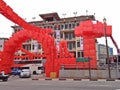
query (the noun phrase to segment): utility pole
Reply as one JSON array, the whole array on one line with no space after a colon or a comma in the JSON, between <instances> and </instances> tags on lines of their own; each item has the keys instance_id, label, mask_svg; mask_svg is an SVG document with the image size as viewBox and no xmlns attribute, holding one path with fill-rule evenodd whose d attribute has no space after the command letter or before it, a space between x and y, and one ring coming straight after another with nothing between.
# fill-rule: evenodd
<instances>
[{"instance_id":1,"label":"utility pole","mask_svg":"<svg viewBox=\"0 0 120 90\"><path fill-rule=\"evenodd\" d=\"M104 33L106 46L106 50L107 58L108 70L109 79L111 79L111 75L110 66L109 56L108 45L106 33L106 18L103 19L104 27Z\"/></svg>"}]
</instances>

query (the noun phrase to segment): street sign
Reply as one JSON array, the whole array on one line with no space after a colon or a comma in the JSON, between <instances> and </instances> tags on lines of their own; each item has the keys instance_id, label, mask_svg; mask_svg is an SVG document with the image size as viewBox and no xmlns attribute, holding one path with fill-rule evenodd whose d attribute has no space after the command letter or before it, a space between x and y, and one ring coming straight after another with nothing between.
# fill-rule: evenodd
<instances>
[{"instance_id":1,"label":"street sign","mask_svg":"<svg viewBox=\"0 0 120 90\"><path fill-rule=\"evenodd\" d=\"M89 58L76 58L76 62L89 62Z\"/></svg>"}]
</instances>

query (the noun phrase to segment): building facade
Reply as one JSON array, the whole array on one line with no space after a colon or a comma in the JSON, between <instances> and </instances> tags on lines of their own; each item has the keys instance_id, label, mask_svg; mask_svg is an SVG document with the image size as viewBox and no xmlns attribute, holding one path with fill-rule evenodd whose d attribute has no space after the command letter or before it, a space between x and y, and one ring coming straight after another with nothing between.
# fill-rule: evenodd
<instances>
[{"instance_id":1,"label":"building facade","mask_svg":"<svg viewBox=\"0 0 120 90\"><path fill-rule=\"evenodd\" d=\"M55 37L56 45L59 51L59 43L61 40L65 40L67 41L68 49L71 53L74 53L74 57L84 57L83 48L83 38L81 37L75 37L74 33L76 25L77 26L79 26L80 22L88 20L95 20L95 19L94 15L89 15L77 16L64 18L60 18L57 13L49 13L45 14L41 14L39 16L44 20L38 21L32 21L28 23L31 24L32 24L38 27L45 28L52 28L54 31L53 37ZM40 54L43 53L42 46L41 44L37 44L39 43L35 40L28 40L27 42L23 43L23 48L31 52L40 53ZM23 28L19 26L12 26L13 30L14 28L14 33L16 33L18 31L22 30Z\"/></svg>"},{"instance_id":2,"label":"building facade","mask_svg":"<svg viewBox=\"0 0 120 90\"><path fill-rule=\"evenodd\" d=\"M106 63L107 54L106 49L106 45L102 44L98 44L98 59L100 63ZM113 48L109 47L108 48L109 55L110 57L113 56Z\"/></svg>"},{"instance_id":3,"label":"building facade","mask_svg":"<svg viewBox=\"0 0 120 90\"><path fill-rule=\"evenodd\" d=\"M64 18L60 18L57 13L49 13L45 14L41 14L39 16L44 20L36 21L32 21L27 23L34 25L38 27L45 28L51 28L55 31L54 32L52 35L55 39L56 46L58 49L59 52L59 45L60 41L65 40L67 41L67 45L69 52L73 53L75 58L82 57L84 57L83 38L81 37L77 37L74 35L75 27L80 25L80 22L88 20L95 20L95 16L93 15L89 15L77 16ZM36 53L39 54L43 54L44 52L43 48L42 50L42 45L35 40L31 39L32 40L29 40L23 43L23 48L29 51L30 52ZM97 39L96 38L96 53L98 65L99 65L99 64L104 62L105 64L105 59L107 55L106 52L106 46L101 44L98 44ZM30 66L28 67L32 68L33 73L35 71L36 71L43 70L45 61L45 58L40 58L35 57L33 61L40 60L41 63L37 64L29 64ZM14 33L13 34L21 30L23 30L23 28L19 26L15 26L17 25L13 26L12 27L14 31ZM19 51L15 54L22 55L20 56L25 55L25 53L21 51ZM113 49L109 47L109 52L111 56L113 53ZM17 62L17 59L14 60ZM27 60L29 60L28 57ZM42 60L44 59L44 61ZM35 69L36 68L38 69Z\"/></svg>"},{"instance_id":4,"label":"building facade","mask_svg":"<svg viewBox=\"0 0 120 90\"><path fill-rule=\"evenodd\" d=\"M4 44L7 39L8 41L8 38L0 38L0 51L3 51L4 47Z\"/></svg>"}]
</instances>

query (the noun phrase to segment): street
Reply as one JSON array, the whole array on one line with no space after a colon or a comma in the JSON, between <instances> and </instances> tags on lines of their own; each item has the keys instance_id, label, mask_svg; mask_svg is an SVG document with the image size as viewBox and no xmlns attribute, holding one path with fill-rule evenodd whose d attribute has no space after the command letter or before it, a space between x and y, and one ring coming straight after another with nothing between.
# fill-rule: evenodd
<instances>
[{"instance_id":1,"label":"street","mask_svg":"<svg viewBox=\"0 0 120 90\"><path fill-rule=\"evenodd\" d=\"M44 79L36 80L32 80L31 78L27 78L26 80L26 78L22 79L18 77L14 77L10 78L7 82L0 82L0 90L120 90L120 81L79 81L67 80L63 81L61 80L62 81L58 80L42 80Z\"/></svg>"}]
</instances>

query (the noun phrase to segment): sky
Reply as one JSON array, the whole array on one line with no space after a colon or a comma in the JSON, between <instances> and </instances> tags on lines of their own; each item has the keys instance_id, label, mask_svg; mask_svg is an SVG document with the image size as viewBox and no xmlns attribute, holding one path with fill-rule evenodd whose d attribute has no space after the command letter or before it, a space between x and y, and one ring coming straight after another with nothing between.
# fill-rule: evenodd
<instances>
[{"instance_id":1,"label":"sky","mask_svg":"<svg viewBox=\"0 0 120 90\"><path fill-rule=\"evenodd\" d=\"M86 10L88 11L87 15L93 15L95 12L95 15L96 19L102 22L104 17L107 19L107 23L108 25L112 25L112 35L120 48L120 22L119 24L120 16L120 10L119 12L120 7L119 0L4 0L18 15L27 21L33 21L32 17L36 17L35 21L42 20L39 16L39 14L49 13L53 12L57 12L60 17L60 18L64 18L63 14L66 13L66 15L65 17L72 17L74 16L73 12L77 12L76 16L85 15L86 15ZM0 14L0 37L7 37L7 38L11 37L11 35L13 31L14 30L10 27L16 24L10 21ZM113 47L114 53L115 54L117 54L116 50L113 44L110 39L109 37L108 40L108 45L111 47ZM102 44L105 44L105 40L104 37L98 39L98 42Z\"/></svg>"}]
</instances>

